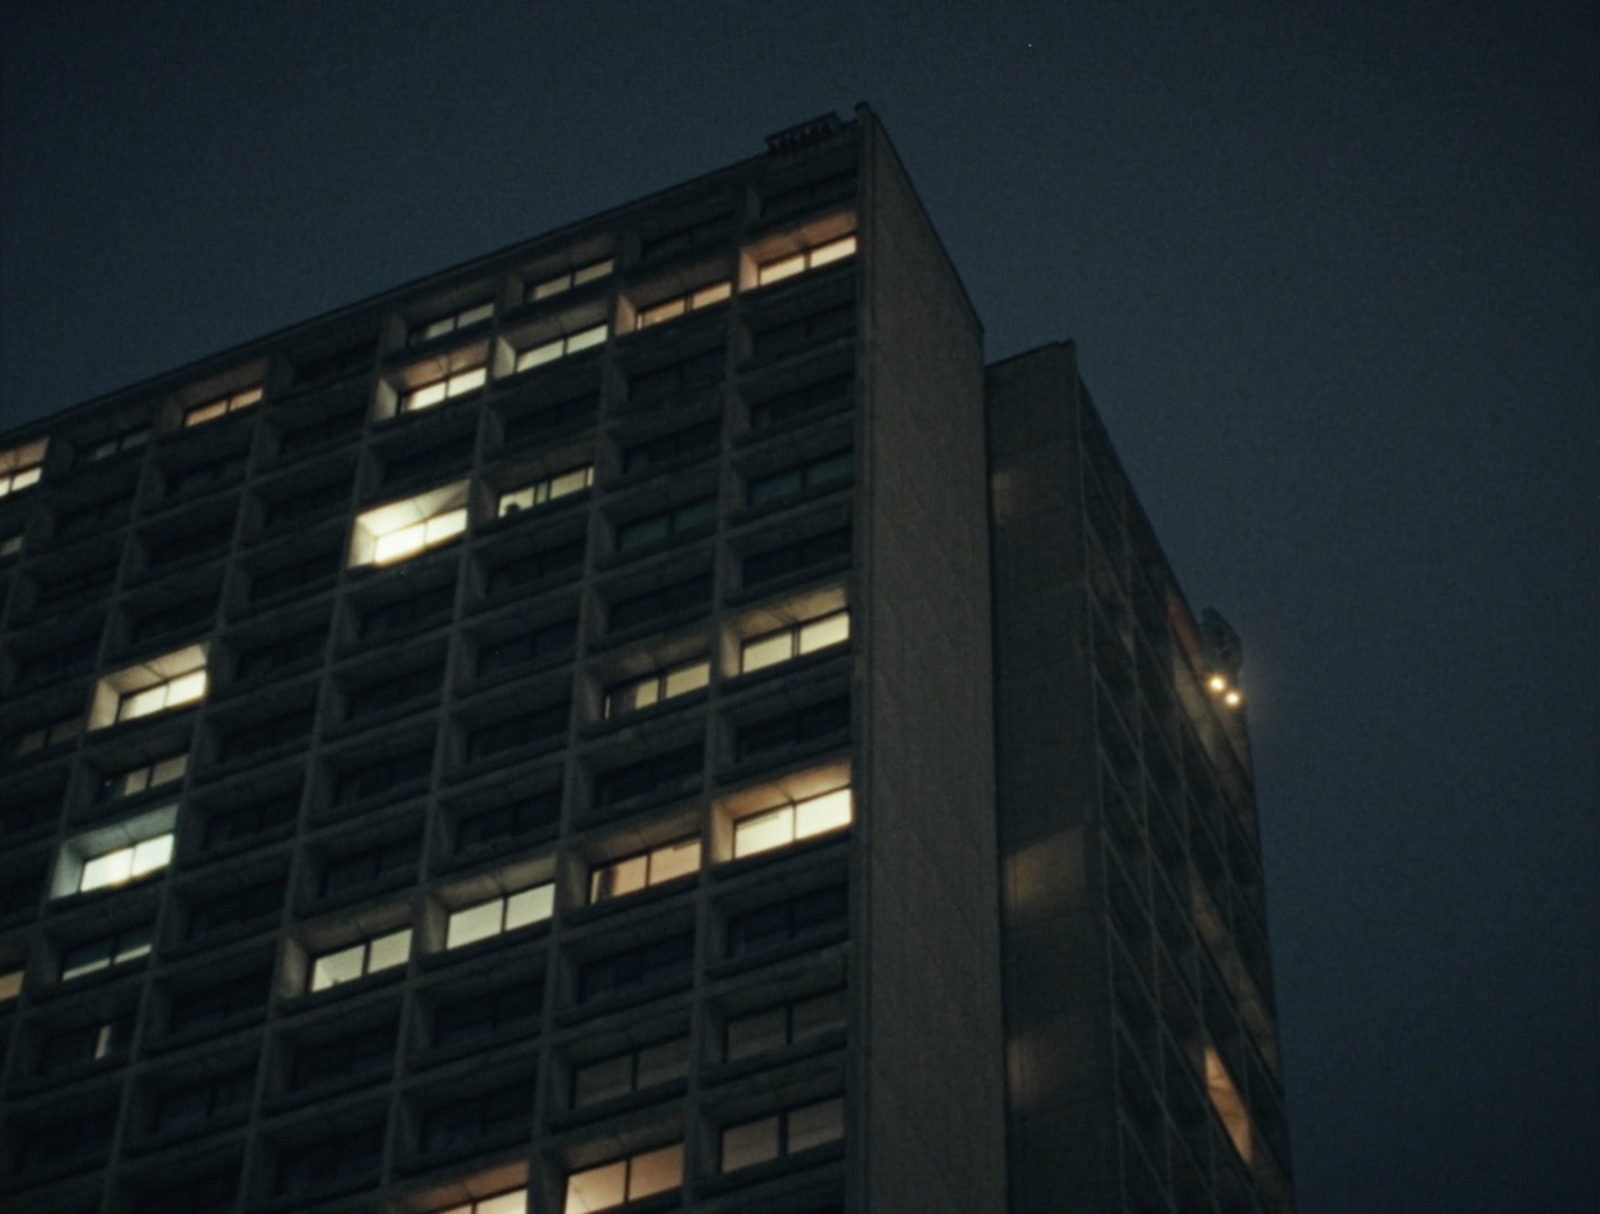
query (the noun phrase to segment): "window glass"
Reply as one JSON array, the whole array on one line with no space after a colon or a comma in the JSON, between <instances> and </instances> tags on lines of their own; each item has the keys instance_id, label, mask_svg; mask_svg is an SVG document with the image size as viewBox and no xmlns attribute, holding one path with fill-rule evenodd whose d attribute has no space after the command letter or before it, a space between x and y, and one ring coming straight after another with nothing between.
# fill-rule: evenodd
<instances>
[{"instance_id":1,"label":"window glass","mask_svg":"<svg viewBox=\"0 0 1600 1214\"><path fill-rule=\"evenodd\" d=\"M849 610L845 609L819 618L792 625L745 640L741 646L741 673L747 673L784 662L848 640L850 633Z\"/></svg>"},{"instance_id":2,"label":"window glass","mask_svg":"<svg viewBox=\"0 0 1600 1214\"><path fill-rule=\"evenodd\" d=\"M619 686L608 691L605 700L605 714L608 718L649 707L661 701L683 695L707 686L710 680L710 661L703 659L671 668Z\"/></svg>"},{"instance_id":3,"label":"window glass","mask_svg":"<svg viewBox=\"0 0 1600 1214\"><path fill-rule=\"evenodd\" d=\"M783 806L741 819L734 824L734 857L738 858L789 845L794 841L794 806Z\"/></svg>"},{"instance_id":4,"label":"window glass","mask_svg":"<svg viewBox=\"0 0 1600 1214\"><path fill-rule=\"evenodd\" d=\"M783 256L761 264L757 268L757 285L766 285L816 269L852 256L857 250L857 240L854 233L799 253Z\"/></svg>"},{"instance_id":5,"label":"window glass","mask_svg":"<svg viewBox=\"0 0 1600 1214\"><path fill-rule=\"evenodd\" d=\"M843 1135L843 1098L836 1098L790 1111L787 1115L787 1130L786 1153L791 1154L840 1139Z\"/></svg>"},{"instance_id":6,"label":"window glass","mask_svg":"<svg viewBox=\"0 0 1600 1214\"><path fill-rule=\"evenodd\" d=\"M586 265L569 272L536 282L529 287L526 294L526 300L531 301L543 300L610 275L614 264L612 259L607 258Z\"/></svg>"},{"instance_id":7,"label":"window glass","mask_svg":"<svg viewBox=\"0 0 1600 1214\"><path fill-rule=\"evenodd\" d=\"M779 1118L775 1116L725 1128L722 1134L722 1171L729 1172L776 1159L779 1153Z\"/></svg>"},{"instance_id":8,"label":"window glass","mask_svg":"<svg viewBox=\"0 0 1600 1214\"><path fill-rule=\"evenodd\" d=\"M633 1077L634 1055L626 1054L577 1069L574 1076L574 1104L579 1107L633 1091Z\"/></svg>"},{"instance_id":9,"label":"window glass","mask_svg":"<svg viewBox=\"0 0 1600 1214\"><path fill-rule=\"evenodd\" d=\"M726 1028L727 1057L730 1062L787 1045L787 1008L779 1007L761 1013L729 1021Z\"/></svg>"},{"instance_id":10,"label":"window glass","mask_svg":"<svg viewBox=\"0 0 1600 1214\"><path fill-rule=\"evenodd\" d=\"M619 1205L627 1200L627 1160L620 1160L609 1164L573 1173L568 1177L564 1214L586 1214Z\"/></svg>"},{"instance_id":11,"label":"window glass","mask_svg":"<svg viewBox=\"0 0 1600 1214\"><path fill-rule=\"evenodd\" d=\"M704 308L729 299L732 293L732 280L721 280L673 298L639 309L635 318L635 330L641 330L680 317L692 311Z\"/></svg>"},{"instance_id":12,"label":"window glass","mask_svg":"<svg viewBox=\"0 0 1600 1214\"><path fill-rule=\"evenodd\" d=\"M362 513L356 518L350 548L351 566L392 564L444 543L462 534L467 526L467 480L460 480L413 497L392 502Z\"/></svg>"},{"instance_id":13,"label":"window glass","mask_svg":"<svg viewBox=\"0 0 1600 1214\"><path fill-rule=\"evenodd\" d=\"M413 388L401 394L398 407L401 412L414 412L430 408L483 387L487 378L486 366L480 365L461 370L440 379Z\"/></svg>"},{"instance_id":14,"label":"window glass","mask_svg":"<svg viewBox=\"0 0 1600 1214\"><path fill-rule=\"evenodd\" d=\"M0 1004L16 998L20 995L23 982L23 971L19 969L8 972L0 972Z\"/></svg>"},{"instance_id":15,"label":"window glass","mask_svg":"<svg viewBox=\"0 0 1600 1214\"><path fill-rule=\"evenodd\" d=\"M262 399L263 391L261 387L257 386L212 401L189 409L185 412L183 423L184 427L190 427L217 419L231 413L240 411L256 404Z\"/></svg>"},{"instance_id":16,"label":"window glass","mask_svg":"<svg viewBox=\"0 0 1600 1214\"><path fill-rule=\"evenodd\" d=\"M635 1155L629 1162L628 1200L633 1201L678 1187L682 1182L682 1143Z\"/></svg>"},{"instance_id":17,"label":"window glass","mask_svg":"<svg viewBox=\"0 0 1600 1214\"><path fill-rule=\"evenodd\" d=\"M519 351L514 360L513 373L519 372L549 363L604 343L609 333L609 324L600 324L572 334Z\"/></svg>"},{"instance_id":18,"label":"window glass","mask_svg":"<svg viewBox=\"0 0 1600 1214\"><path fill-rule=\"evenodd\" d=\"M499 897L452 912L447 919L446 948L450 949L463 946L548 919L553 911L554 885L548 883L505 897Z\"/></svg>"},{"instance_id":19,"label":"window glass","mask_svg":"<svg viewBox=\"0 0 1600 1214\"><path fill-rule=\"evenodd\" d=\"M593 483L593 465L589 464L500 495L497 508L497 517L503 517L553 501L591 487Z\"/></svg>"}]
</instances>

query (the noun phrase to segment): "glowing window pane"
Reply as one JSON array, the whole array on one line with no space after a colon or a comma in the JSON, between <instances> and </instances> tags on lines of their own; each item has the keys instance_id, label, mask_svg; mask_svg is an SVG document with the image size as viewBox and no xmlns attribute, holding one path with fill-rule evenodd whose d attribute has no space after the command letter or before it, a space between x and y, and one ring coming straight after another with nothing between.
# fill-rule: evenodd
<instances>
[{"instance_id":1,"label":"glowing window pane","mask_svg":"<svg viewBox=\"0 0 1600 1214\"><path fill-rule=\"evenodd\" d=\"M785 846L793 841L793 807L783 806L778 808L742 819L734 824L734 857L738 858Z\"/></svg>"},{"instance_id":2,"label":"glowing window pane","mask_svg":"<svg viewBox=\"0 0 1600 1214\"><path fill-rule=\"evenodd\" d=\"M553 478L549 483L549 498L554 499L575 493L591 486L593 477L593 468L591 464Z\"/></svg>"},{"instance_id":3,"label":"glowing window pane","mask_svg":"<svg viewBox=\"0 0 1600 1214\"><path fill-rule=\"evenodd\" d=\"M606 325L600 325L577 333L568 338L566 343L567 353L574 353L601 344L606 340L608 329Z\"/></svg>"},{"instance_id":4,"label":"glowing window pane","mask_svg":"<svg viewBox=\"0 0 1600 1214\"><path fill-rule=\"evenodd\" d=\"M841 260L854 254L857 250L857 240L853 234L813 249L810 253L809 260L812 269Z\"/></svg>"},{"instance_id":5,"label":"glowing window pane","mask_svg":"<svg viewBox=\"0 0 1600 1214\"><path fill-rule=\"evenodd\" d=\"M453 397L481 388L485 384L487 376L487 369L481 366L452 376L448 383L448 396Z\"/></svg>"},{"instance_id":6,"label":"glowing window pane","mask_svg":"<svg viewBox=\"0 0 1600 1214\"><path fill-rule=\"evenodd\" d=\"M418 523L378 537L375 542L373 554L373 563L381 565L402 559L421 551L424 547L425 529L424 524Z\"/></svg>"},{"instance_id":7,"label":"glowing window pane","mask_svg":"<svg viewBox=\"0 0 1600 1214\"><path fill-rule=\"evenodd\" d=\"M509 896L506 901L505 930L510 931L549 919L553 911L554 884L546 884Z\"/></svg>"},{"instance_id":8,"label":"glowing window pane","mask_svg":"<svg viewBox=\"0 0 1600 1214\"><path fill-rule=\"evenodd\" d=\"M633 1201L678 1187L682 1181L682 1144L674 1145L637 1155L630 1160L628 1185L628 1200Z\"/></svg>"},{"instance_id":9,"label":"glowing window pane","mask_svg":"<svg viewBox=\"0 0 1600 1214\"><path fill-rule=\"evenodd\" d=\"M690 299L690 307L698 309L729 299L732 293L731 282L723 281L708 286L694 292Z\"/></svg>"},{"instance_id":10,"label":"glowing window pane","mask_svg":"<svg viewBox=\"0 0 1600 1214\"><path fill-rule=\"evenodd\" d=\"M574 276L570 274L565 274L537 283L532 289L528 297L533 300L541 300L566 291L573 285Z\"/></svg>"},{"instance_id":11,"label":"glowing window pane","mask_svg":"<svg viewBox=\"0 0 1600 1214\"><path fill-rule=\"evenodd\" d=\"M488 319L492 316L494 307L493 303L489 302L463 310L457 318L457 324L461 327L469 326Z\"/></svg>"},{"instance_id":12,"label":"glowing window pane","mask_svg":"<svg viewBox=\"0 0 1600 1214\"><path fill-rule=\"evenodd\" d=\"M5 1002L17 998L21 992L23 981L23 971L19 970L6 973L0 973L0 1002Z\"/></svg>"},{"instance_id":13,"label":"glowing window pane","mask_svg":"<svg viewBox=\"0 0 1600 1214\"><path fill-rule=\"evenodd\" d=\"M574 285L581 285L608 276L612 271L614 262L610 259L605 259L576 270L571 277Z\"/></svg>"},{"instance_id":14,"label":"glowing window pane","mask_svg":"<svg viewBox=\"0 0 1600 1214\"><path fill-rule=\"evenodd\" d=\"M408 411L420 410L435 406L446 399L446 384L441 381L417 389L406 396L403 403L403 408Z\"/></svg>"},{"instance_id":15,"label":"glowing window pane","mask_svg":"<svg viewBox=\"0 0 1600 1214\"><path fill-rule=\"evenodd\" d=\"M747 673L787 661L793 656L793 637L788 629L744 641L741 652L741 672Z\"/></svg>"},{"instance_id":16,"label":"glowing window pane","mask_svg":"<svg viewBox=\"0 0 1600 1214\"><path fill-rule=\"evenodd\" d=\"M259 402L263 395L263 388L256 387L237 394L229 401L229 410L236 410L244 408Z\"/></svg>"},{"instance_id":17,"label":"glowing window pane","mask_svg":"<svg viewBox=\"0 0 1600 1214\"><path fill-rule=\"evenodd\" d=\"M849 612L839 612L803 624L799 631L799 653L803 655L848 640L850 633Z\"/></svg>"},{"instance_id":18,"label":"glowing window pane","mask_svg":"<svg viewBox=\"0 0 1600 1214\"><path fill-rule=\"evenodd\" d=\"M556 360L562 357L564 343L559 340L527 349L518 354L514 369L520 371L548 363Z\"/></svg>"},{"instance_id":19,"label":"glowing window pane","mask_svg":"<svg viewBox=\"0 0 1600 1214\"><path fill-rule=\"evenodd\" d=\"M769 262L759 267L757 274L757 285L766 285L802 273L805 268L805 254L797 254Z\"/></svg>"},{"instance_id":20,"label":"glowing window pane","mask_svg":"<svg viewBox=\"0 0 1600 1214\"><path fill-rule=\"evenodd\" d=\"M84 866L79 887L81 891L88 891L127 881L131 874L135 849L130 847L119 849L91 859Z\"/></svg>"},{"instance_id":21,"label":"glowing window pane","mask_svg":"<svg viewBox=\"0 0 1600 1214\"><path fill-rule=\"evenodd\" d=\"M648 877L648 857L636 856L595 870L591 876L591 902L596 902L633 893L645 888Z\"/></svg>"},{"instance_id":22,"label":"glowing window pane","mask_svg":"<svg viewBox=\"0 0 1600 1214\"><path fill-rule=\"evenodd\" d=\"M501 495L498 502L497 515L502 518L524 509L532 508L535 504L535 490L533 486Z\"/></svg>"},{"instance_id":23,"label":"glowing window pane","mask_svg":"<svg viewBox=\"0 0 1600 1214\"><path fill-rule=\"evenodd\" d=\"M176 707L203 699L206 691L207 681L206 671L200 670L174 678L166 686L166 707Z\"/></svg>"},{"instance_id":24,"label":"glowing window pane","mask_svg":"<svg viewBox=\"0 0 1600 1214\"><path fill-rule=\"evenodd\" d=\"M653 885L672 880L698 871L700 864L700 843L698 839L688 839L658 849L651 853L649 859L649 884Z\"/></svg>"},{"instance_id":25,"label":"glowing window pane","mask_svg":"<svg viewBox=\"0 0 1600 1214\"><path fill-rule=\"evenodd\" d=\"M371 973L405 964L409 960L411 937L411 932L409 928L371 940L367 971Z\"/></svg>"},{"instance_id":26,"label":"glowing window pane","mask_svg":"<svg viewBox=\"0 0 1600 1214\"><path fill-rule=\"evenodd\" d=\"M686 298L678 298L640 310L637 317L637 328L642 329L658 324L685 314L688 306Z\"/></svg>"},{"instance_id":27,"label":"glowing window pane","mask_svg":"<svg viewBox=\"0 0 1600 1214\"><path fill-rule=\"evenodd\" d=\"M137 877L165 868L170 861L174 843L174 836L168 833L140 842L132 851L131 877Z\"/></svg>"},{"instance_id":28,"label":"glowing window pane","mask_svg":"<svg viewBox=\"0 0 1600 1214\"><path fill-rule=\"evenodd\" d=\"M849 789L842 789L837 791L800 802L795 807L795 838L802 839L849 825L852 819L851 793Z\"/></svg>"},{"instance_id":29,"label":"glowing window pane","mask_svg":"<svg viewBox=\"0 0 1600 1214\"><path fill-rule=\"evenodd\" d=\"M432 546L465 532L467 517L465 508L433 516L423 522L423 542L425 546Z\"/></svg>"},{"instance_id":30,"label":"glowing window pane","mask_svg":"<svg viewBox=\"0 0 1600 1214\"><path fill-rule=\"evenodd\" d=\"M459 947L500 934L503 914L503 904L501 899L497 898L451 913L448 918L446 944L447 949Z\"/></svg>"},{"instance_id":31,"label":"glowing window pane","mask_svg":"<svg viewBox=\"0 0 1600 1214\"><path fill-rule=\"evenodd\" d=\"M314 992L326 989L362 976L365 956L365 945L357 945L319 957L313 962L310 990Z\"/></svg>"},{"instance_id":32,"label":"glowing window pane","mask_svg":"<svg viewBox=\"0 0 1600 1214\"><path fill-rule=\"evenodd\" d=\"M155 763L150 770L150 786L156 786L179 779L185 774L187 765L187 755L179 755Z\"/></svg>"},{"instance_id":33,"label":"glowing window pane","mask_svg":"<svg viewBox=\"0 0 1600 1214\"><path fill-rule=\"evenodd\" d=\"M568 1177L564 1214L586 1214L622 1204L626 1199L627 1161L620 1161L572 1174Z\"/></svg>"},{"instance_id":34,"label":"glowing window pane","mask_svg":"<svg viewBox=\"0 0 1600 1214\"><path fill-rule=\"evenodd\" d=\"M1214 1048L1207 1046L1205 1053L1206 1076L1208 1092L1211 1102L1241 1158L1248 1164L1252 1159L1252 1129L1249 1113L1223 1063Z\"/></svg>"},{"instance_id":35,"label":"glowing window pane","mask_svg":"<svg viewBox=\"0 0 1600 1214\"><path fill-rule=\"evenodd\" d=\"M159 711L167 705L167 688L164 684L122 697L117 715L117 720L129 720L152 714Z\"/></svg>"},{"instance_id":36,"label":"glowing window pane","mask_svg":"<svg viewBox=\"0 0 1600 1214\"><path fill-rule=\"evenodd\" d=\"M833 1099L790 1111L787 1116L788 1126L787 1153L791 1154L841 1139L844 1129L843 1098Z\"/></svg>"},{"instance_id":37,"label":"glowing window pane","mask_svg":"<svg viewBox=\"0 0 1600 1214\"><path fill-rule=\"evenodd\" d=\"M664 677L664 698L672 698L705 687L709 682L710 662L700 662L671 671Z\"/></svg>"},{"instance_id":38,"label":"glowing window pane","mask_svg":"<svg viewBox=\"0 0 1600 1214\"><path fill-rule=\"evenodd\" d=\"M760 1120L726 1128L722 1134L722 1172L730 1172L772 1160L778 1157L778 1117L768 1117Z\"/></svg>"},{"instance_id":39,"label":"glowing window pane","mask_svg":"<svg viewBox=\"0 0 1600 1214\"><path fill-rule=\"evenodd\" d=\"M476 1202L471 1210L471 1214L527 1214L527 1197L526 1190L517 1190Z\"/></svg>"}]
</instances>

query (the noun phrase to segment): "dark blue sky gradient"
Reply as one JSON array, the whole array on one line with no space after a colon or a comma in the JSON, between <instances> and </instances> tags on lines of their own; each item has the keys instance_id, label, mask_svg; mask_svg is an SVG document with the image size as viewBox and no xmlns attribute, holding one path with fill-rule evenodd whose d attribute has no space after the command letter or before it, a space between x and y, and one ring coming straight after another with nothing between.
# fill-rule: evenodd
<instances>
[{"instance_id":1,"label":"dark blue sky gradient","mask_svg":"<svg viewBox=\"0 0 1600 1214\"><path fill-rule=\"evenodd\" d=\"M1595 25L1579 3L1101 4L596 2L12 3L0 8L0 422L3 429L752 154L769 132L867 99L884 118L986 323L991 358L1069 335L1135 484L1196 606L1215 602L1244 635L1297 1173L1303 1214L1592 1210L1596 1207L1597 334L1600 330Z\"/></svg>"}]
</instances>

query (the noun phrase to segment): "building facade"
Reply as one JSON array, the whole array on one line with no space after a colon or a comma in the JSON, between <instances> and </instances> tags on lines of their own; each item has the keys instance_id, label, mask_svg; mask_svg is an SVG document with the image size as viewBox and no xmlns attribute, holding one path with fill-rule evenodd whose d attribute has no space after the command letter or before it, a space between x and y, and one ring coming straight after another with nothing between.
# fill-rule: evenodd
<instances>
[{"instance_id":1,"label":"building facade","mask_svg":"<svg viewBox=\"0 0 1600 1214\"><path fill-rule=\"evenodd\" d=\"M261 1212L839 1211L1288 1210L1291 1202L1237 642L1215 618L1196 626L1082 389L1068 345L985 368L979 322L878 121L864 108L774 135L764 155L98 400L0 438L0 1204L62 1214Z\"/></svg>"}]
</instances>

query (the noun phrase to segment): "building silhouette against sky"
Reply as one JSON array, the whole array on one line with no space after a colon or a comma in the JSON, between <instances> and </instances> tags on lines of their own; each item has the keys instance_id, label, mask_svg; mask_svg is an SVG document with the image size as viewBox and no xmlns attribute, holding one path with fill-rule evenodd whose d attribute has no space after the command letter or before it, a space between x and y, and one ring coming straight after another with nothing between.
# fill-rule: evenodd
<instances>
[{"instance_id":1,"label":"building silhouette against sky","mask_svg":"<svg viewBox=\"0 0 1600 1214\"><path fill-rule=\"evenodd\" d=\"M1290 1179L1238 642L1220 616L1190 612L1062 343L985 367L980 323L879 124L866 108L782 132L755 158L81 406L0 438L0 1084L0 1205L51 1213L753 1211L1289 1211Z\"/></svg>"}]
</instances>

